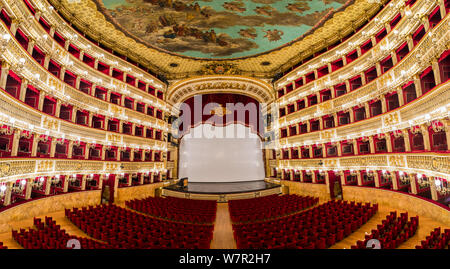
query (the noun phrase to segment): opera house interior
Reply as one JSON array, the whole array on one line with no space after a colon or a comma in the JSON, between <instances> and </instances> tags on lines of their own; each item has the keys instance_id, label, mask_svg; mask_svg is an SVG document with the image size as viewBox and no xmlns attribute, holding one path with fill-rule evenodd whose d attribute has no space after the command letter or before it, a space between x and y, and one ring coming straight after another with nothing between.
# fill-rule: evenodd
<instances>
[{"instance_id":1,"label":"opera house interior","mask_svg":"<svg viewBox=\"0 0 450 269\"><path fill-rule=\"evenodd\" d=\"M348 252L365 249L450 249L450 231L450 0L43 0L0 0L0 249L73 249L272 250L344 249Z\"/></svg>"}]
</instances>

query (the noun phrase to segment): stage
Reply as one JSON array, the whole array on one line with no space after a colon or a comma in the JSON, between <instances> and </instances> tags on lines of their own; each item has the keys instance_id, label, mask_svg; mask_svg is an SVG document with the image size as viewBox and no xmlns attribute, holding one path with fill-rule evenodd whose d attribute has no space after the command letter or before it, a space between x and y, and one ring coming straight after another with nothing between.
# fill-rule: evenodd
<instances>
[{"instance_id":1,"label":"stage","mask_svg":"<svg viewBox=\"0 0 450 269\"><path fill-rule=\"evenodd\" d=\"M281 193L281 185L268 182L261 180L256 181L236 182L223 183L219 182L202 183L196 182L188 182L186 187L181 186L178 184L174 184L164 187L162 193L163 196L168 196L193 199L216 200L219 202L227 202L228 200L239 199L245 199L277 194Z\"/></svg>"}]
</instances>

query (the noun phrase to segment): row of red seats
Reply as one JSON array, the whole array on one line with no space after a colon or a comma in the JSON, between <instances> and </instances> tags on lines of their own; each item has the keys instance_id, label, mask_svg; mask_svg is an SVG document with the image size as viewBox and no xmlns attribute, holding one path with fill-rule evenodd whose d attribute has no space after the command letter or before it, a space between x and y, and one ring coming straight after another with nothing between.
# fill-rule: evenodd
<instances>
[{"instance_id":1,"label":"row of red seats","mask_svg":"<svg viewBox=\"0 0 450 269\"><path fill-rule=\"evenodd\" d=\"M365 234L365 240L358 240L354 246L351 246L351 249L366 249L368 241L372 239L376 239L379 240L382 249L394 249L407 240L415 234L417 230L419 222L418 216L409 218L411 219L408 222L408 214L407 212L399 214L401 215L397 219L397 211L392 211L381 224L377 225L377 229L373 229L370 234Z\"/></svg>"},{"instance_id":2,"label":"row of red seats","mask_svg":"<svg viewBox=\"0 0 450 269\"><path fill-rule=\"evenodd\" d=\"M8 247L3 245L3 242L0 242L0 249L8 249Z\"/></svg>"},{"instance_id":3,"label":"row of red seats","mask_svg":"<svg viewBox=\"0 0 450 269\"><path fill-rule=\"evenodd\" d=\"M324 249L333 245L355 231L370 219L378 210L378 204L372 205L338 200L328 202L311 209L292 215L273 220L262 222L246 224L234 224L233 229L238 249L267 249L271 248L310 249Z\"/></svg>"},{"instance_id":4,"label":"row of red seats","mask_svg":"<svg viewBox=\"0 0 450 269\"><path fill-rule=\"evenodd\" d=\"M421 241L421 245L416 246L415 248L418 249L444 249L448 247L450 250L450 229L445 229L443 234L442 232L441 234L441 227L437 227L424 240Z\"/></svg>"},{"instance_id":5,"label":"row of red seats","mask_svg":"<svg viewBox=\"0 0 450 269\"><path fill-rule=\"evenodd\" d=\"M158 248L195 249L197 248L206 249L210 248L213 232L213 225L188 224L157 219L147 216L113 205L101 205L99 206L79 209L75 208L72 210L66 209L65 213L68 219L72 221L79 228L92 237L107 242L115 248L128 249L147 249Z\"/></svg>"},{"instance_id":6,"label":"row of red seats","mask_svg":"<svg viewBox=\"0 0 450 269\"><path fill-rule=\"evenodd\" d=\"M314 197L293 195L272 195L263 197L250 199L234 200L228 201L231 220L235 223L244 223L277 218L303 210L312 206L318 203L319 199Z\"/></svg>"},{"instance_id":7,"label":"row of red seats","mask_svg":"<svg viewBox=\"0 0 450 269\"><path fill-rule=\"evenodd\" d=\"M185 199L172 197L167 197L163 198L159 197L150 197L143 199L138 199L126 201L126 206L134 210L157 217L169 220L178 221L187 223L210 224L214 222L216 215L217 205L216 201L198 200Z\"/></svg>"},{"instance_id":8,"label":"row of red seats","mask_svg":"<svg viewBox=\"0 0 450 269\"><path fill-rule=\"evenodd\" d=\"M107 244L95 241L87 238L79 237L67 234L64 229L60 229L60 225L56 225L56 222L50 217L45 217L45 223L39 218L34 218L34 226L36 229L29 228L28 231L24 229L20 229L20 231L12 230L12 238L16 241L25 249L70 249L74 247L71 243L68 247L68 241L72 239L78 240L81 249L107 249L112 247Z\"/></svg>"}]
</instances>

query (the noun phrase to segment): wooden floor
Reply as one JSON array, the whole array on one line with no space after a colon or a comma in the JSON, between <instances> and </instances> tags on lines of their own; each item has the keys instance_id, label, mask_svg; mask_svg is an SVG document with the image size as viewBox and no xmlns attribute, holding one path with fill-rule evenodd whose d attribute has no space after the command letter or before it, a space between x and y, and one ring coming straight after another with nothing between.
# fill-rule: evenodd
<instances>
[{"instance_id":1,"label":"wooden floor","mask_svg":"<svg viewBox=\"0 0 450 269\"><path fill-rule=\"evenodd\" d=\"M212 242L211 243L211 249L236 249L236 242L233 235L232 224L228 208L228 203L217 203L217 210Z\"/></svg>"},{"instance_id":2,"label":"wooden floor","mask_svg":"<svg viewBox=\"0 0 450 269\"><path fill-rule=\"evenodd\" d=\"M227 203L218 203L217 212L211 247L213 249L236 249L236 242L233 236L232 225ZM392 211L396 210L398 215L404 211L398 209L380 206L378 213L374 216L358 230L331 247L331 249L350 249L351 246L356 244L356 240L363 240L366 232L369 232L373 229ZM444 224L423 216L419 216L419 226L416 234L400 246L399 249L414 249L416 245L420 245L420 241L425 239L434 228L441 227L441 229L450 228L450 224ZM84 237L91 238L69 221L65 216L62 210L57 212L45 215L50 216L55 220L57 224L61 225L61 229L65 229L69 234ZM0 241L10 249L21 249L22 247L12 239L11 232L0 233ZM26 228L33 227L33 218L27 220L10 223L11 229L17 230L21 228ZM409 212L409 217L418 215L413 212ZM37 216L43 219L46 216ZM122 203L120 206L124 206Z\"/></svg>"}]
</instances>

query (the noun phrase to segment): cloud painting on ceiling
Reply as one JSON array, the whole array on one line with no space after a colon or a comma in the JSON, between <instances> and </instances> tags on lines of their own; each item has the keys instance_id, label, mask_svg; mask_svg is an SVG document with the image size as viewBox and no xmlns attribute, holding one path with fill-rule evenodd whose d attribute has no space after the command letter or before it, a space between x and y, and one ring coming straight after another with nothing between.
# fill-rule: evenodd
<instances>
[{"instance_id":1,"label":"cloud painting on ceiling","mask_svg":"<svg viewBox=\"0 0 450 269\"><path fill-rule=\"evenodd\" d=\"M347 0L96 0L102 2L101 9L107 17L126 32L150 45L167 51L186 56L204 58L228 58L245 57L265 52L277 48L298 38L310 30L334 11L343 6Z\"/></svg>"}]
</instances>

